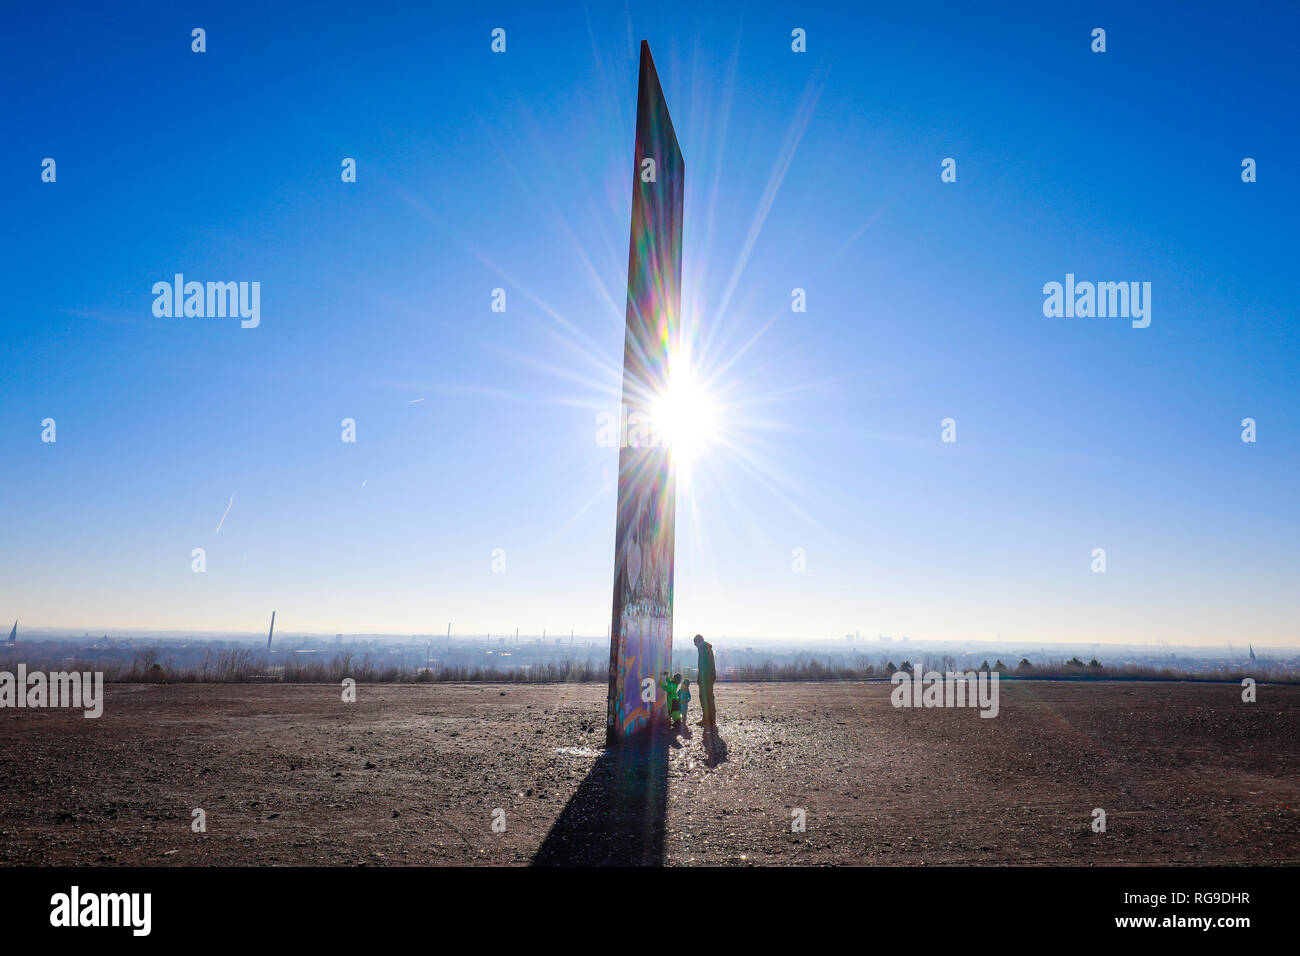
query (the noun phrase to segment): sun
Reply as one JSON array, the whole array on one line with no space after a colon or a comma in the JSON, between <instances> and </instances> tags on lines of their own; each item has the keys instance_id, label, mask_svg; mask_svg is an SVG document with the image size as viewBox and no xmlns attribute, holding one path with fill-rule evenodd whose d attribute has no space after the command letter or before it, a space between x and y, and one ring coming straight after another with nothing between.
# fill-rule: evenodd
<instances>
[{"instance_id":1,"label":"sun","mask_svg":"<svg viewBox=\"0 0 1300 956\"><path fill-rule=\"evenodd\" d=\"M693 371L689 359L679 353L670 364L669 381L664 391L653 403L651 414L658 438L670 448L673 458L679 469L688 471L708 450L717 438L719 406Z\"/></svg>"}]
</instances>

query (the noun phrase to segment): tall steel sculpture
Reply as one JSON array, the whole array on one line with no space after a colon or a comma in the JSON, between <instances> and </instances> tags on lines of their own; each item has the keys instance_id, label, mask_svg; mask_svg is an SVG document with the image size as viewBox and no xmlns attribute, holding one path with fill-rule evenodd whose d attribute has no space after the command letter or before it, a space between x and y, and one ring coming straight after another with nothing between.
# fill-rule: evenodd
<instances>
[{"instance_id":1,"label":"tall steel sculpture","mask_svg":"<svg viewBox=\"0 0 1300 956\"><path fill-rule=\"evenodd\" d=\"M607 728L607 744L618 744L666 718L666 706L659 676L671 667L675 500L675 468L663 434L653 418L654 404L668 388L670 359L676 348L679 332L684 164L648 44L641 41L633 183L622 396L623 407L619 465Z\"/></svg>"}]
</instances>

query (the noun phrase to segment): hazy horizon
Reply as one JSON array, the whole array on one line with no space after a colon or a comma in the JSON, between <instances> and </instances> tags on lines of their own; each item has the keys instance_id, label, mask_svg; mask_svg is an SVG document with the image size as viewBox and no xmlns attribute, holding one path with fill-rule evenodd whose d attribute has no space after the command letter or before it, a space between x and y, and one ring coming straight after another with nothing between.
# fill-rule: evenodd
<instances>
[{"instance_id":1,"label":"hazy horizon","mask_svg":"<svg viewBox=\"0 0 1300 956\"><path fill-rule=\"evenodd\" d=\"M1037 646L1047 649L1103 648L1110 649L1222 650L1247 655L1251 646L1264 651L1300 653L1300 645L1267 645L1251 641L1226 641L1202 643L1169 641L1145 642L1063 641L1036 638L1011 639L1003 637L962 639L918 638L907 635L862 636L848 643L844 635L821 637L755 637L723 634L705 636L718 645L790 648L833 646L838 649L876 653L932 645L941 647L1026 648ZM34 637L64 641L114 639L194 640L215 642L224 640L262 644L267 636L266 631L236 630L202 630L170 628L85 628L23 627L20 622L19 637ZM447 632L338 632L281 630L278 623L275 631L276 647L296 639L327 642L364 640L391 643L434 641L448 638ZM560 642L561 646L570 644L569 632L520 630L517 639L513 630L461 632L453 629L449 637L454 641L503 640L507 643ZM608 635L573 633L573 644L607 643ZM690 635L675 634L673 646L690 645Z\"/></svg>"}]
</instances>

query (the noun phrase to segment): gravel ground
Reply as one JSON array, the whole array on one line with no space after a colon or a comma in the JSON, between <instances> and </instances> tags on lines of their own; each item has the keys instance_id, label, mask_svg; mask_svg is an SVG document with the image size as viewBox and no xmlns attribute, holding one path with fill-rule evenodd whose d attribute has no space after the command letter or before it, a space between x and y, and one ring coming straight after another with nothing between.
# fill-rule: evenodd
<instances>
[{"instance_id":1,"label":"gravel ground","mask_svg":"<svg viewBox=\"0 0 1300 956\"><path fill-rule=\"evenodd\" d=\"M1000 716L982 720L974 709L895 709L884 683L717 684L721 740L711 754L700 731L608 753L603 750L603 685L360 685L357 703L343 704L339 688L328 685L108 685L103 718L87 720L77 711L0 709L0 864L322 865L651 863L680 864L1300 864L1300 686L1260 686L1258 704L1241 703L1240 688L1230 684L1002 682ZM1106 811L1106 832L1092 832L1094 807ZM192 832L193 810L206 813L206 833ZM807 830L791 832L799 809Z\"/></svg>"}]
</instances>

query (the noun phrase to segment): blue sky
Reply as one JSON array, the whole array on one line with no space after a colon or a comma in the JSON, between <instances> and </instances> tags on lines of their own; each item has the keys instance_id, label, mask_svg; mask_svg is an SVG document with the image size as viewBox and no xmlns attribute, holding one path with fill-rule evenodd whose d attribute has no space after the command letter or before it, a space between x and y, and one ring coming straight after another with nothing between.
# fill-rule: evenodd
<instances>
[{"instance_id":1,"label":"blue sky","mask_svg":"<svg viewBox=\"0 0 1300 956\"><path fill-rule=\"evenodd\" d=\"M684 321L717 412L718 439L696 461L678 502L676 633L814 640L856 631L922 638L1297 644L1297 364L1294 8L1287 5L1083 4L847 11L807 4L500 5L469 11L322 3L300 13L254 4L25 10L0 39L6 114L0 204L5 230L0 392L0 613L34 627L260 630L273 607L283 632L499 632L604 634L609 617L617 450L596 444L597 414L618 410L638 41L649 39L685 158ZM1152 283L1152 325L1136 330L1124 319L1044 318L1042 285L1065 278ZM262 322L153 316L151 287L179 272L196 281L260 281ZM493 27L507 29L507 53L489 51ZM191 28L207 30L207 53L191 53ZM357 183L340 181L342 158L357 159ZM1090 52L1092 28L1107 29L1107 52ZM1258 182L1241 182L1242 158L1258 161ZM940 420L956 419L957 442L940 442ZM807 53L790 51L792 28L807 30ZM939 181L944 157L957 159L957 182ZM1258 442L1240 441L1244 417L1257 420ZM57 182L41 182L42 158L57 160ZM794 287L807 290L807 312L790 310ZM1107 573L1090 570L1095 547L1106 548ZM191 572L194 547L206 549L207 572ZM44 418L56 419L57 442L40 441ZM357 420L357 442L339 440L346 417ZM490 310L495 287L508 293L505 313Z\"/></svg>"}]
</instances>

